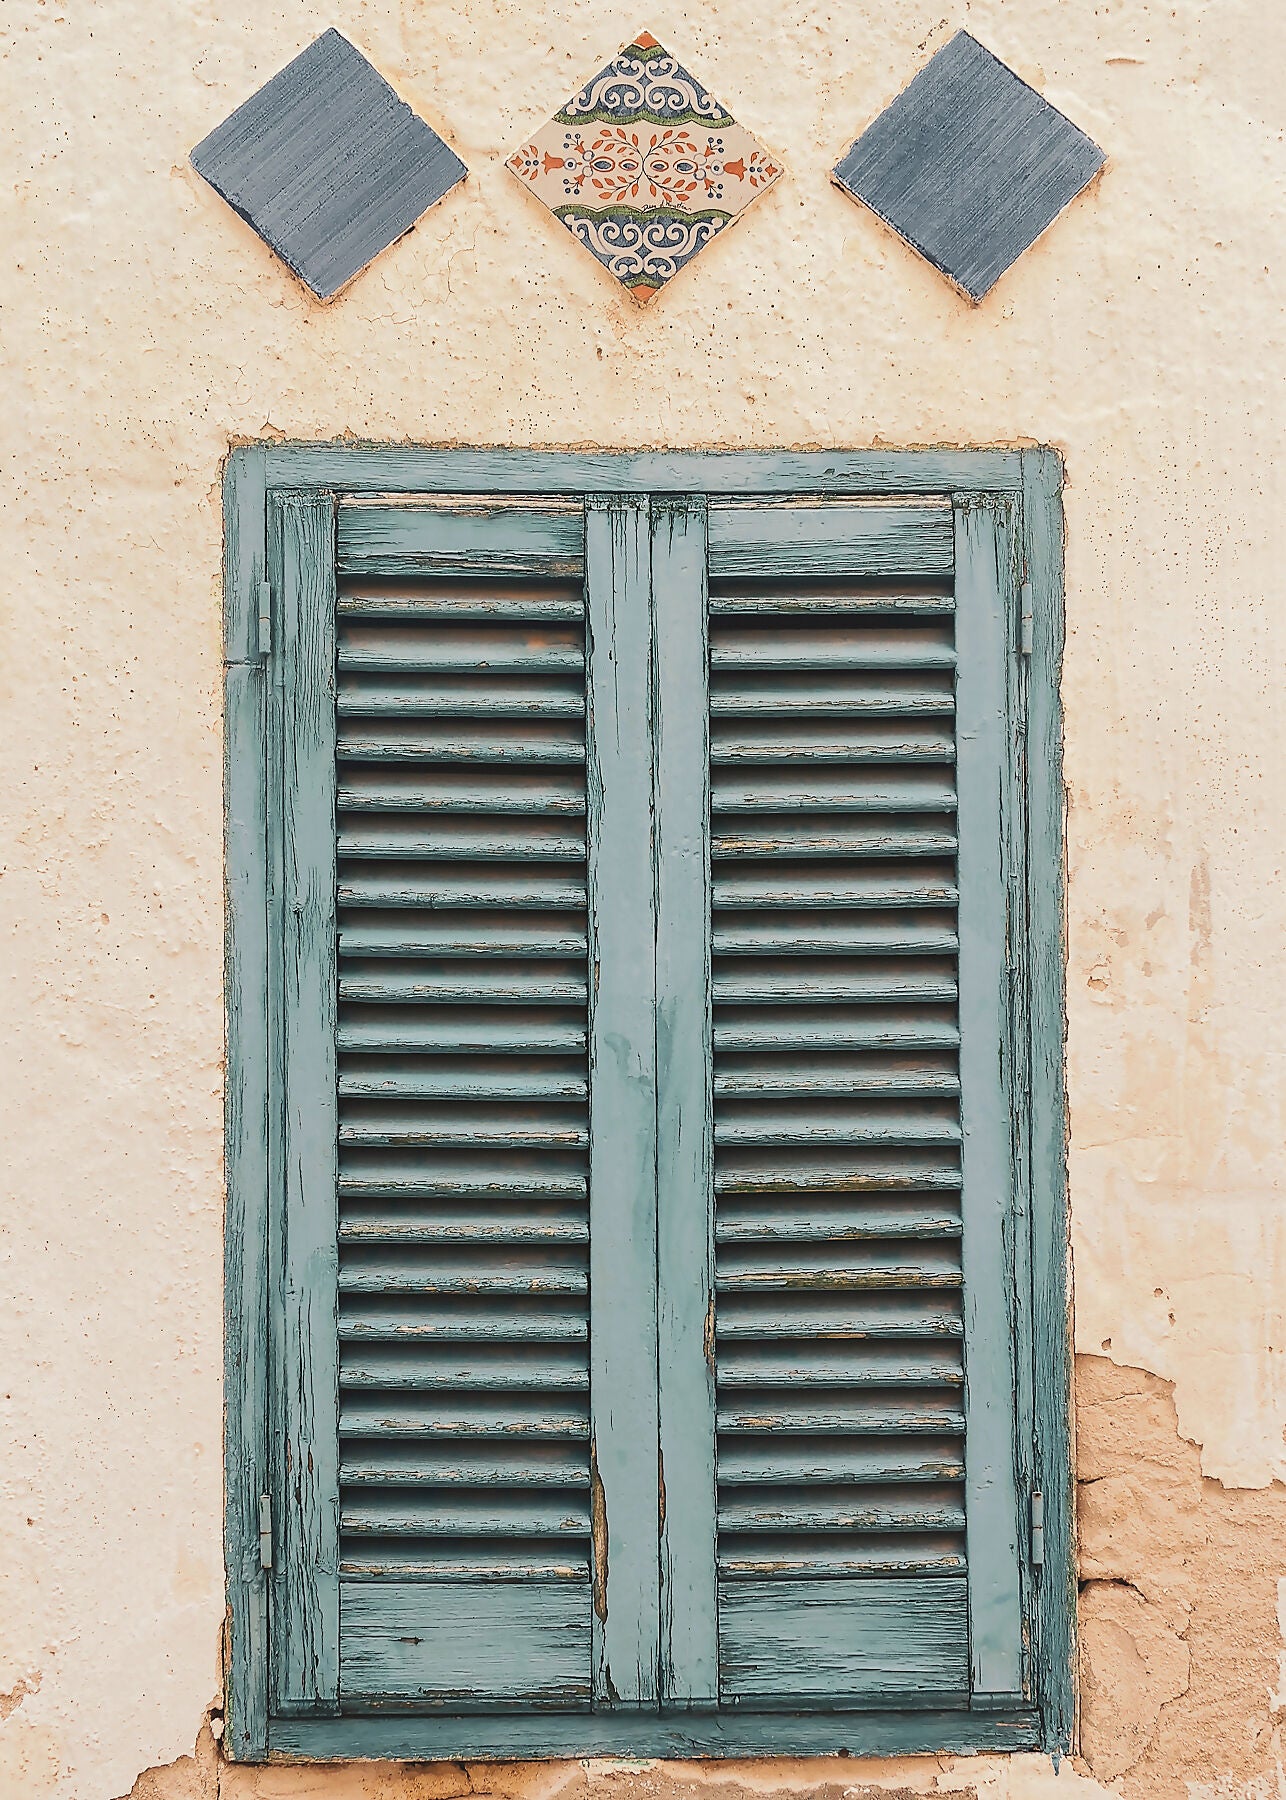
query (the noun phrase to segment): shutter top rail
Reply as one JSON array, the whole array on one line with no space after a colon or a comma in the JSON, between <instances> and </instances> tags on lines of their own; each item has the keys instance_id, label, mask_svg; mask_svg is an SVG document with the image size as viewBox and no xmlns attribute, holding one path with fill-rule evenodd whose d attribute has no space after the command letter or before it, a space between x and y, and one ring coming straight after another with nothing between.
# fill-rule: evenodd
<instances>
[{"instance_id":1,"label":"shutter top rail","mask_svg":"<svg viewBox=\"0 0 1286 1800\"><path fill-rule=\"evenodd\" d=\"M449 448L301 443L271 443L235 449L229 461L234 474L249 464L268 488L320 489L387 499L401 496L527 494L544 497L558 495L703 492L712 495L878 495L980 493L1020 490L1026 460L1034 455L1057 467L1053 452L1011 449L831 450L647 450L626 452L499 448Z\"/></svg>"},{"instance_id":2,"label":"shutter top rail","mask_svg":"<svg viewBox=\"0 0 1286 1800\"><path fill-rule=\"evenodd\" d=\"M890 504L836 499L812 502L793 500L749 506L727 501L711 503L709 515L709 571L712 582L742 576L756 580L794 578L886 580L906 575L920 580L950 574L954 565L954 525L950 504L926 500Z\"/></svg>"},{"instance_id":3,"label":"shutter top rail","mask_svg":"<svg viewBox=\"0 0 1286 1800\"><path fill-rule=\"evenodd\" d=\"M520 577L575 577L584 570L584 513L581 505L558 499L519 502L488 498L444 498L434 501L344 501L337 511L337 566L341 577L472 578L493 585L497 579Z\"/></svg>"}]
</instances>

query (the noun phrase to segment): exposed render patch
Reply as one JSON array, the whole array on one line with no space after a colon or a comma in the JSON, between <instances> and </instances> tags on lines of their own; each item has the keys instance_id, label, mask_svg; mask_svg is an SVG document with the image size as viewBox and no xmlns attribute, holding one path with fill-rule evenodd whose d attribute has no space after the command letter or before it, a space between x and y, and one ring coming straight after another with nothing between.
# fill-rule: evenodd
<instances>
[{"instance_id":1,"label":"exposed render patch","mask_svg":"<svg viewBox=\"0 0 1286 1800\"><path fill-rule=\"evenodd\" d=\"M129 1792L119 1800L220 1800L220 1763L219 1748L207 1718L203 1723L192 1755L180 1757L170 1764L154 1767L139 1774Z\"/></svg>"},{"instance_id":2,"label":"exposed render patch","mask_svg":"<svg viewBox=\"0 0 1286 1800\"><path fill-rule=\"evenodd\" d=\"M1097 1777L1111 1780L1138 1763L1155 1735L1162 1707L1188 1693L1192 1663L1185 1637L1168 1624L1162 1610L1148 1601L1133 1583L1094 1581L1082 1584L1079 1615L1083 1636L1097 1647L1093 1660L1087 1658L1082 1669L1082 1751Z\"/></svg>"},{"instance_id":3,"label":"exposed render patch","mask_svg":"<svg viewBox=\"0 0 1286 1800\"><path fill-rule=\"evenodd\" d=\"M39 1690L42 1677L39 1671L31 1675L20 1678L10 1690L0 1692L0 1723L6 1720L22 1703L27 1696Z\"/></svg>"},{"instance_id":4,"label":"exposed render patch","mask_svg":"<svg viewBox=\"0 0 1286 1800\"><path fill-rule=\"evenodd\" d=\"M1279 1685L1278 1579L1286 1563L1286 1485L1257 1490L1228 1489L1201 1474L1201 1449L1180 1435L1171 1382L1095 1355L1077 1358L1077 1428L1082 1756L1100 1781L1120 1781L1123 1800L1169 1800L1184 1788L1232 1796L1278 1794L1286 1697Z\"/></svg>"}]
</instances>

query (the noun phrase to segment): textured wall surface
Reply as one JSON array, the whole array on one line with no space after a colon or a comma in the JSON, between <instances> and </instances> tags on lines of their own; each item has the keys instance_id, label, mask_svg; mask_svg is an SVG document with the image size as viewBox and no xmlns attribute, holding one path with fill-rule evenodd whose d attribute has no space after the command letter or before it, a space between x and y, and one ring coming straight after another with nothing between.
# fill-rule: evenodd
<instances>
[{"instance_id":1,"label":"textured wall surface","mask_svg":"<svg viewBox=\"0 0 1286 1800\"><path fill-rule=\"evenodd\" d=\"M474 1790L511 1800L586 1800L933 1792L1028 1800L1099 1793L1278 1800L1286 1697L1277 1583L1286 1563L1286 1238L1282 1199L1286 936L1281 780L1286 328L1270 258L1283 244L1285 11L1256 0L845 0L733 0L597 13L566 0L281 0L9 0L0 17L0 129L4 166L0 819L6 1300L0 1320L0 1794L45 1799L150 1800L442 1800ZM220 462L231 441L274 435L613 447L1055 443L1067 458L1069 642L1064 681L1070 802L1070 1075L1084 1511L1084 1763L836 1764L729 1770L226 1771L199 1725L217 1696L220 1621L221 1091ZM190 145L328 24L344 29L471 165L471 178L329 308L316 303L186 165ZM505 173L503 155L642 24L672 46L786 165L787 177L644 312ZM1107 171L976 310L826 179L837 154L957 26L966 25L1109 150Z\"/></svg>"}]
</instances>

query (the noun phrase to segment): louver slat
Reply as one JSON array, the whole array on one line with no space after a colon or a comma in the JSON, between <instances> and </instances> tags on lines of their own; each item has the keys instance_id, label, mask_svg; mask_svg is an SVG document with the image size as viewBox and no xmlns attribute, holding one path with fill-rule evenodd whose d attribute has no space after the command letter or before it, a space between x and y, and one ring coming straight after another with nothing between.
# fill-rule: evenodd
<instances>
[{"instance_id":1,"label":"louver slat","mask_svg":"<svg viewBox=\"0 0 1286 1800\"><path fill-rule=\"evenodd\" d=\"M584 601L578 516L502 520L508 550L481 556L477 516L403 522L395 508L341 508L337 662L337 777L341 1697L434 1705L586 1704L590 1669L587 966Z\"/></svg>"},{"instance_id":2,"label":"louver slat","mask_svg":"<svg viewBox=\"0 0 1286 1800\"><path fill-rule=\"evenodd\" d=\"M824 508L753 525L732 510L711 525L710 710L720 1688L723 1701L764 1705L959 1702L968 1690L965 1512L953 599L947 510L859 520L856 579L836 579Z\"/></svg>"}]
</instances>

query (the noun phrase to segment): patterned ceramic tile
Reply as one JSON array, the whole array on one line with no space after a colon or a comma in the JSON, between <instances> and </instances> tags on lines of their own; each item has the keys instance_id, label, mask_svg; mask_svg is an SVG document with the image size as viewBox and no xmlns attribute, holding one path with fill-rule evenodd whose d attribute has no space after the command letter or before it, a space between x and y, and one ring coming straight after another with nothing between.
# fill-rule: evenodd
<instances>
[{"instance_id":1,"label":"patterned ceramic tile","mask_svg":"<svg viewBox=\"0 0 1286 1800\"><path fill-rule=\"evenodd\" d=\"M833 172L837 183L869 207L973 299L980 299L1102 167L1105 155L1095 143L965 31L956 34L854 144Z\"/></svg>"},{"instance_id":2,"label":"patterned ceramic tile","mask_svg":"<svg viewBox=\"0 0 1286 1800\"><path fill-rule=\"evenodd\" d=\"M642 32L509 159L508 166L638 300L650 298L778 177L782 169L687 70L648 33Z\"/></svg>"},{"instance_id":3,"label":"patterned ceramic tile","mask_svg":"<svg viewBox=\"0 0 1286 1800\"><path fill-rule=\"evenodd\" d=\"M214 130L190 154L195 168L318 296L327 299L405 232L466 175L465 166L441 138L405 104L364 56L337 31L326 31Z\"/></svg>"}]
</instances>

